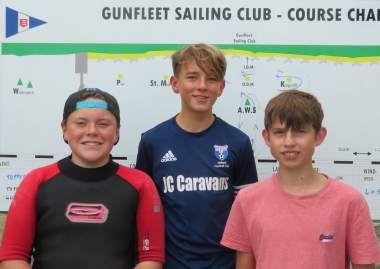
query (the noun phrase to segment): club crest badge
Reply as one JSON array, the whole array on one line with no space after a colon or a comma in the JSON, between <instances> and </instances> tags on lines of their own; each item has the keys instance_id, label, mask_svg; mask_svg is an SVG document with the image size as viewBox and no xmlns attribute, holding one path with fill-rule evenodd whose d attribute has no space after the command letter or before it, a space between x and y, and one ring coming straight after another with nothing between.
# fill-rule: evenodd
<instances>
[{"instance_id":1,"label":"club crest badge","mask_svg":"<svg viewBox=\"0 0 380 269\"><path fill-rule=\"evenodd\" d=\"M228 145L218 146L219 145L214 145L215 153L216 158L221 161L224 161L228 156Z\"/></svg>"}]
</instances>

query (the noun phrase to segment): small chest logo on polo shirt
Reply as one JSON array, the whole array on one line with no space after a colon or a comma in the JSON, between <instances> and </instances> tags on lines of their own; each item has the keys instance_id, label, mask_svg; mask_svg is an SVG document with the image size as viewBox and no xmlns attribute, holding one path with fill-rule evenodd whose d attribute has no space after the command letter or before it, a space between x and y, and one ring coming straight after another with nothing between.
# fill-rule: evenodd
<instances>
[{"instance_id":1,"label":"small chest logo on polo shirt","mask_svg":"<svg viewBox=\"0 0 380 269\"><path fill-rule=\"evenodd\" d=\"M174 155L170 149L167 153L164 153L166 154L162 157L161 162L166 162L177 161L177 159Z\"/></svg>"},{"instance_id":2,"label":"small chest logo on polo shirt","mask_svg":"<svg viewBox=\"0 0 380 269\"><path fill-rule=\"evenodd\" d=\"M76 203L74 202L69 204L66 210L66 216L71 222L90 223L103 223L107 220L108 214L108 209L102 204L80 203Z\"/></svg>"},{"instance_id":3,"label":"small chest logo on polo shirt","mask_svg":"<svg viewBox=\"0 0 380 269\"><path fill-rule=\"evenodd\" d=\"M319 236L319 240L322 242L326 243L333 242L333 241L335 234L336 233L331 233L333 234L327 235L322 234Z\"/></svg>"},{"instance_id":4,"label":"small chest logo on polo shirt","mask_svg":"<svg viewBox=\"0 0 380 269\"><path fill-rule=\"evenodd\" d=\"M226 161L227 158L229 154L228 151L228 145L221 145L223 146L218 145L214 145L214 154L215 156L218 160L217 164L214 165L215 168L228 168L229 166L229 165Z\"/></svg>"},{"instance_id":5,"label":"small chest logo on polo shirt","mask_svg":"<svg viewBox=\"0 0 380 269\"><path fill-rule=\"evenodd\" d=\"M228 145L218 146L220 145L214 145L215 152L214 150L215 156L216 156L218 160L223 161L228 157Z\"/></svg>"}]
</instances>

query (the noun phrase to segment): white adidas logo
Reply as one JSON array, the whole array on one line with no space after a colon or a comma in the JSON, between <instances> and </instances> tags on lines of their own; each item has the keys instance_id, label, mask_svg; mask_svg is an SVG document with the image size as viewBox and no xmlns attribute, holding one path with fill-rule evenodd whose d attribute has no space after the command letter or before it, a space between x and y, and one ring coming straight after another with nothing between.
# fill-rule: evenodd
<instances>
[{"instance_id":1,"label":"white adidas logo","mask_svg":"<svg viewBox=\"0 0 380 269\"><path fill-rule=\"evenodd\" d=\"M173 154L170 149L163 157L161 160L161 162L163 162L176 161L177 159Z\"/></svg>"}]
</instances>

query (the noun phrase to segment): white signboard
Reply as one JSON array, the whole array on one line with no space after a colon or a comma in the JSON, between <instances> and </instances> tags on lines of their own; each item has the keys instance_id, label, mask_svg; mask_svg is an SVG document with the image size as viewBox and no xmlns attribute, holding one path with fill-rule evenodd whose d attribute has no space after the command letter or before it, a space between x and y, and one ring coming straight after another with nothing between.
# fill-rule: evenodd
<instances>
[{"instance_id":1,"label":"white signboard","mask_svg":"<svg viewBox=\"0 0 380 269\"><path fill-rule=\"evenodd\" d=\"M324 126L329 130L326 140L316 151L314 158L314 168L355 187L366 197L373 219L380 219L380 144L379 140L380 60L380 9L378 1L166 1L81 1L3 0L0 4L0 34L1 49L0 60L0 211L7 211L15 190L25 174L33 168L54 162L70 154L69 148L63 141L60 126L64 103L69 94L83 87L95 87L110 92L118 99L121 109L121 139L111 154L122 163L133 168L141 133L178 113L180 109L180 97L172 92L169 82L172 72L170 56L183 45L202 42L214 44L222 50L228 61L226 88L214 107L215 114L245 132L251 138L260 181L278 171L278 163L272 157L261 136L265 107L269 99L285 90L296 89L314 93L322 103L325 114Z\"/></svg>"}]
</instances>

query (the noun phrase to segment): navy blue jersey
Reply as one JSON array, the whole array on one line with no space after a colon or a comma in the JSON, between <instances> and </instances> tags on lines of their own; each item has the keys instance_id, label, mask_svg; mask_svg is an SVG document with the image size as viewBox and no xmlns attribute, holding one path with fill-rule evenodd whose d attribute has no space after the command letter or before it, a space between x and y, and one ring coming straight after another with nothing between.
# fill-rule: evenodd
<instances>
[{"instance_id":1,"label":"navy blue jersey","mask_svg":"<svg viewBox=\"0 0 380 269\"><path fill-rule=\"evenodd\" d=\"M174 118L164 122L143 134L139 146L136 168L145 172L153 178L161 198L164 209L166 233L166 263L164 267L172 269L185 268L230 269L235 268L235 252L221 245L220 243L226 222L235 196L239 190L257 181L257 176L252 147L248 136L236 128L228 124L216 116L214 123L207 129L198 133L187 132L178 126Z\"/></svg>"}]
</instances>

